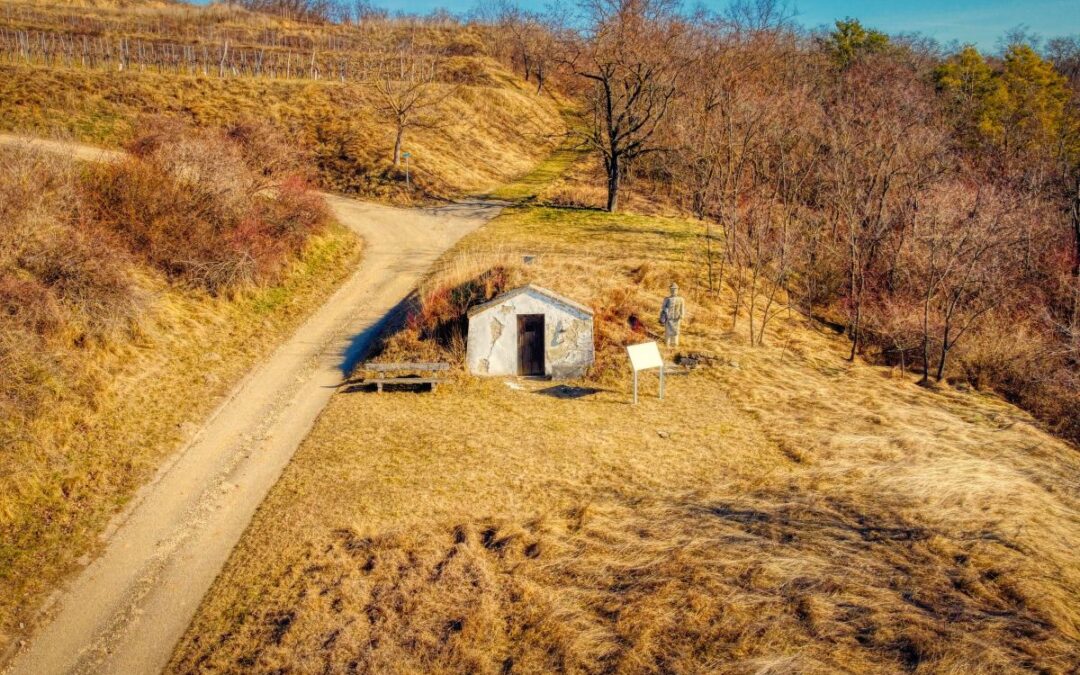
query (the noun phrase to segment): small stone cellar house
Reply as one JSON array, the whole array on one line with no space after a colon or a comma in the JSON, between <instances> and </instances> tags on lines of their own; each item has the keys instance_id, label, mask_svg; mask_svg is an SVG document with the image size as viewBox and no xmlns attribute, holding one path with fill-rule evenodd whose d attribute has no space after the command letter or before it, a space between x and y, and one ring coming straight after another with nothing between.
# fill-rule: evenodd
<instances>
[{"instance_id":1,"label":"small stone cellar house","mask_svg":"<svg viewBox=\"0 0 1080 675\"><path fill-rule=\"evenodd\" d=\"M503 375L548 376L558 379L576 378L583 375L594 359L593 310L539 286L530 284L506 292L483 304L470 308L468 315L467 365L472 374L498 376Z\"/></svg>"}]
</instances>

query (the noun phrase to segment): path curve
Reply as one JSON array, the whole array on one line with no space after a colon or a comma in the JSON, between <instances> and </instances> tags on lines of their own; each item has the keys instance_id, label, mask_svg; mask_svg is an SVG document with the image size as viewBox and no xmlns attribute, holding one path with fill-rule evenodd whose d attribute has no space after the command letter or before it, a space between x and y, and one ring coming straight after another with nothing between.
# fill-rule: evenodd
<instances>
[{"instance_id":1,"label":"path curve","mask_svg":"<svg viewBox=\"0 0 1080 675\"><path fill-rule=\"evenodd\" d=\"M384 318L404 299L438 256L464 235L497 215L502 205L485 201L462 202L436 208L401 209L325 194L335 217L365 239L363 259L355 273L279 348L240 382L189 444L177 453L139 493L111 528L103 554L77 575L48 613L41 628L11 662L10 673L42 675L54 673L160 673L209 588L256 510L329 400L348 365L364 353ZM41 141L40 148L61 150L90 161L114 159L114 154L87 146ZM0 134L0 144L25 141Z\"/></svg>"}]
</instances>

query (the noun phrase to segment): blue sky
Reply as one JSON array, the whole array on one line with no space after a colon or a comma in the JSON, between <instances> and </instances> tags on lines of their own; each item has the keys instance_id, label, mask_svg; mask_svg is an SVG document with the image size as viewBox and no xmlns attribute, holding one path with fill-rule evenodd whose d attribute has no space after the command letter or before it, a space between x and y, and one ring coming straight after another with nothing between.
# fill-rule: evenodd
<instances>
[{"instance_id":1,"label":"blue sky","mask_svg":"<svg viewBox=\"0 0 1080 675\"><path fill-rule=\"evenodd\" d=\"M994 51L999 38L1007 31L1021 25L1045 38L1080 33L1080 0L862 0L794 0L793 4L798 12L797 20L806 27L816 27L847 16L858 18L866 25L890 33L919 31L944 43L954 40L974 43L983 51ZM467 11L476 5L477 0L376 0L375 4L387 9L424 12L437 7L444 7L452 11ZM703 0L702 4L717 9L727 6L728 0ZM547 0L522 0L523 4L542 8ZM695 0L684 0L689 6Z\"/></svg>"}]
</instances>

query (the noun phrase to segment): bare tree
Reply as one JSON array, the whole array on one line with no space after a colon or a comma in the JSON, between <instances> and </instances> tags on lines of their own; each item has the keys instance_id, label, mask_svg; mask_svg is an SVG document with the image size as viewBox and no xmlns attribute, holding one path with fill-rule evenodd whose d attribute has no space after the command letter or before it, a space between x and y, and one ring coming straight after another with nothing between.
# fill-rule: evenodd
<instances>
[{"instance_id":1,"label":"bare tree","mask_svg":"<svg viewBox=\"0 0 1080 675\"><path fill-rule=\"evenodd\" d=\"M935 127L929 92L900 64L867 60L853 65L841 73L837 92L826 108L828 155L824 164L824 191L839 237L846 243L848 263L848 287L847 298L851 344L850 359L854 359L862 339L864 301L874 276L880 269L879 258L889 237L903 228L903 211L940 171L940 156L946 148L946 136Z\"/></svg>"},{"instance_id":2,"label":"bare tree","mask_svg":"<svg viewBox=\"0 0 1080 675\"><path fill-rule=\"evenodd\" d=\"M510 59L516 66L521 68L522 77L528 83L535 73L538 79L538 87L543 88L542 80L546 66L546 58L548 54L544 48L544 41L551 37L543 25L543 18L539 15L525 10L512 0L498 0L490 12L496 25L504 30L509 37L511 48Z\"/></svg>"},{"instance_id":3,"label":"bare tree","mask_svg":"<svg viewBox=\"0 0 1080 675\"><path fill-rule=\"evenodd\" d=\"M1012 260L1020 232L1016 226L1013 210L1020 199L1015 195L1003 196L992 188L975 189L956 182L935 188L918 210L913 220L913 236L909 239L913 258L910 262L913 282L918 291L921 308L923 383L928 382L933 367L935 380L942 381L951 350L986 314L1001 305L1009 295L1008 289L1019 261ZM936 367L931 366L931 352L936 344Z\"/></svg>"},{"instance_id":4,"label":"bare tree","mask_svg":"<svg viewBox=\"0 0 1080 675\"><path fill-rule=\"evenodd\" d=\"M335 13L334 3L330 0L239 0L238 2L241 6L251 10L280 16L284 18L308 21L328 21Z\"/></svg>"},{"instance_id":5,"label":"bare tree","mask_svg":"<svg viewBox=\"0 0 1080 675\"><path fill-rule=\"evenodd\" d=\"M679 91L679 86L688 62L680 52L687 27L666 0L595 0L591 6L591 27L585 39L567 45L567 65L571 72L588 82L584 95L583 142L601 155L607 177L607 211L617 211L621 180L629 163L642 156L663 149L656 143L657 133Z\"/></svg>"},{"instance_id":6,"label":"bare tree","mask_svg":"<svg viewBox=\"0 0 1080 675\"><path fill-rule=\"evenodd\" d=\"M394 167L399 166L404 138L407 130L421 128L436 128L446 123L437 117L435 110L440 103L453 94L454 88L439 81L440 58L420 54L405 46L396 55L382 60L373 68L367 84L370 91L370 100L377 114L394 126L394 142L392 160Z\"/></svg>"}]
</instances>

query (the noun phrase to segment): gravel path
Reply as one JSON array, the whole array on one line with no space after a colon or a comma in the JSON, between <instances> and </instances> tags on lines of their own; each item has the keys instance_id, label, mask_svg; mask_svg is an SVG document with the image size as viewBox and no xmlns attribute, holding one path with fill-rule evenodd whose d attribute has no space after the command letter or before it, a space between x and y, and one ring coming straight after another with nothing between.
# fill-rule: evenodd
<instances>
[{"instance_id":1,"label":"gravel path","mask_svg":"<svg viewBox=\"0 0 1080 675\"><path fill-rule=\"evenodd\" d=\"M366 240L361 266L293 336L240 382L187 446L181 449L108 528L104 553L88 565L52 603L41 628L9 666L12 673L154 673L162 670L205 594L258 507L340 383L345 370L363 354L384 318L403 300L438 256L464 235L498 214L501 205L488 202L463 202L437 208L399 209L325 194L336 217ZM116 153L83 146L43 141L34 143L92 161L110 160ZM16 137L0 134L0 144L19 142Z\"/></svg>"}]
</instances>

